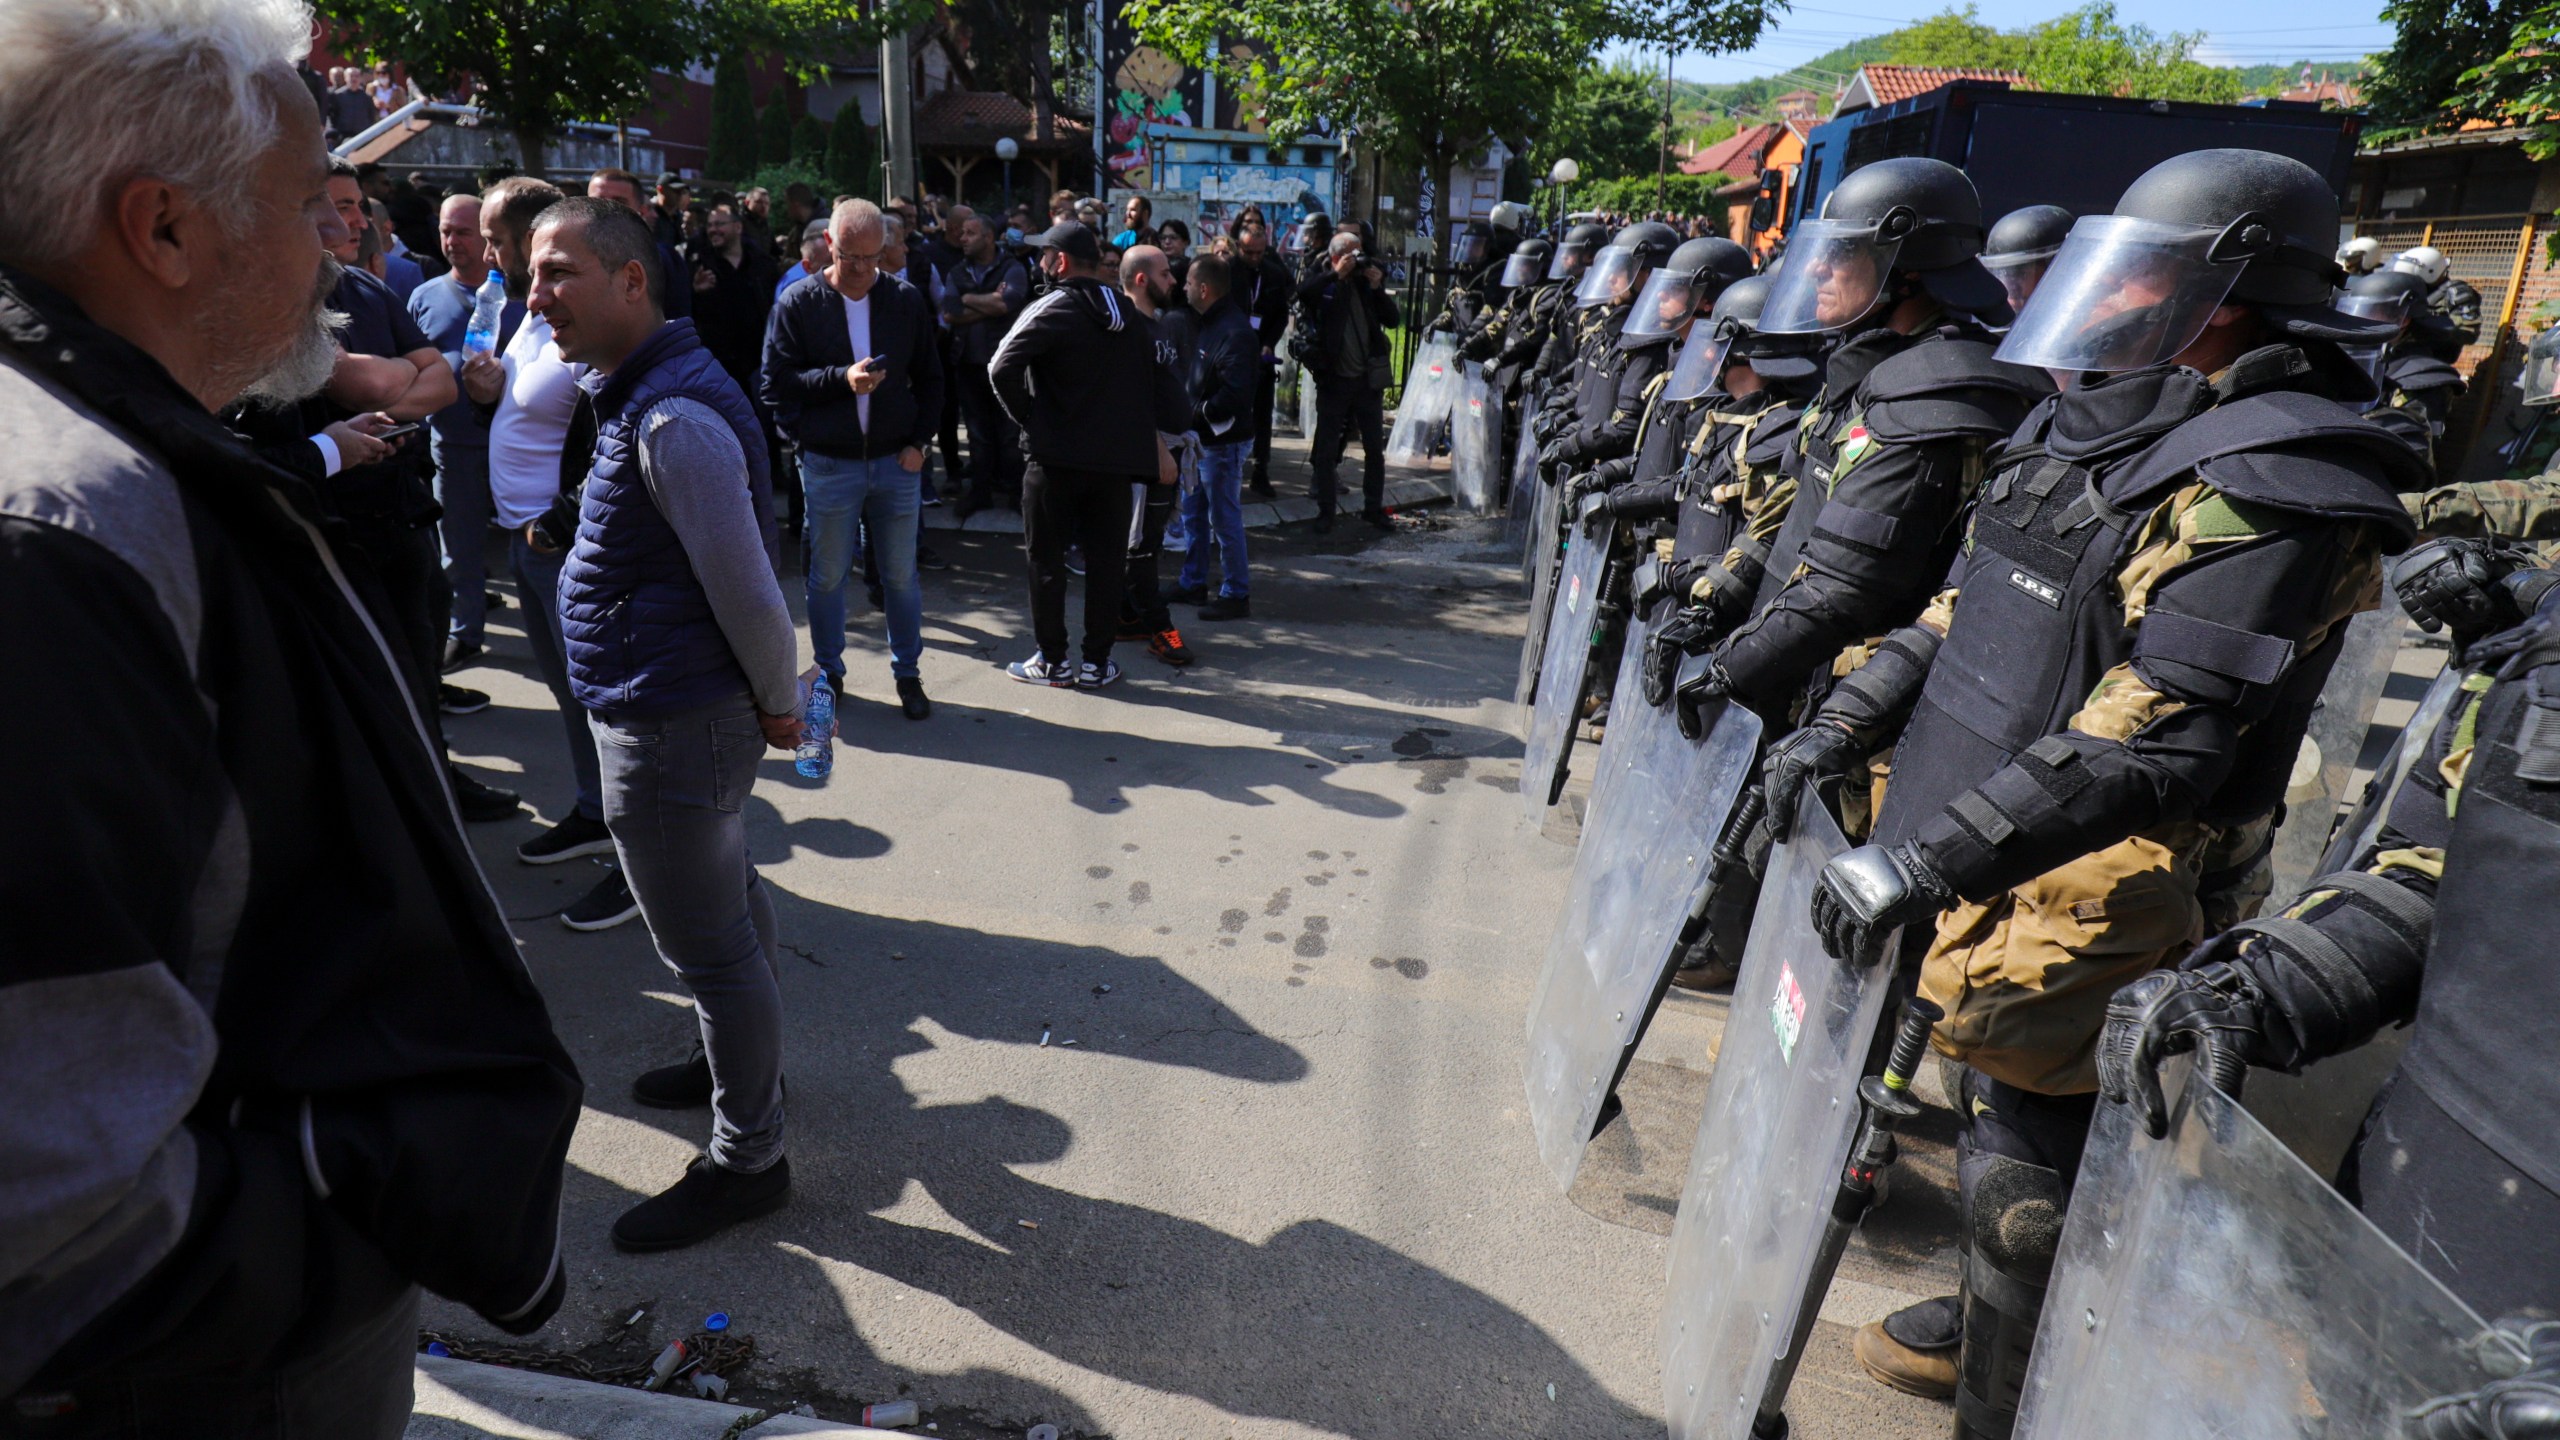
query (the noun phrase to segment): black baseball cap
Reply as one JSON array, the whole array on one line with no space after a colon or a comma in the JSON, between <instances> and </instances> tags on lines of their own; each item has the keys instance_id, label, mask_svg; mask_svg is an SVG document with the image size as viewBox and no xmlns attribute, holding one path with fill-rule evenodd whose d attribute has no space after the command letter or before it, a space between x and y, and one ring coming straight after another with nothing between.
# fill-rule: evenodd
<instances>
[{"instance_id":1,"label":"black baseball cap","mask_svg":"<svg viewBox=\"0 0 2560 1440\"><path fill-rule=\"evenodd\" d=\"M657 179L657 188L689 188L688 183L681 175L673 171L661 172Z\"/></svg>"},{"instance_id":2,"label":"black baseball cap","mask_svg":"<svg viewBox=\"0 0 2560 1440\"><path fill-rule=\"evenodd\" d=\"M1041 249L1057 249L1082 264L1097 265L1102 261L1099 245L1092 231L1082 223L1070 220L1061 222L1030 238L1029 243Z\"/></svg>"}]
</instances>

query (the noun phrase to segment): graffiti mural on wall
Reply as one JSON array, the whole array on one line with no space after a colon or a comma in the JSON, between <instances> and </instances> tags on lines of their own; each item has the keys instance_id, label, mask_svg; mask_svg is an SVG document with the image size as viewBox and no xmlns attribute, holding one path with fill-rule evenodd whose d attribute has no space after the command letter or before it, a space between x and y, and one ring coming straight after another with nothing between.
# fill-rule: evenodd
<instances>
[{"instance_id":1,"label":"graffiti mural on wall","mask_svg":"<svg viewBox=\"0 0 2560 1440\"><path fill-rule=\"evenodd\" d=\"M1205 124L1203 76L1199 71L1153 45L1142 43L1119 6L1110 6L1105 48L1108 127L1107 165L1113 186L1142 190L1160 188L1146 126L1153 125L1191 128Z\"/></svg>"}]
</instances>

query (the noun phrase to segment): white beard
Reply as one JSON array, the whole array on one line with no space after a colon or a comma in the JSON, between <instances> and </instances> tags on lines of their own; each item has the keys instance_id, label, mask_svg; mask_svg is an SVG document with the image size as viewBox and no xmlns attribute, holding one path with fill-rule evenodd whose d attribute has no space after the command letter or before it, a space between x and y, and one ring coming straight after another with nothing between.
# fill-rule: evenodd
<instances>
[{"instance_id":1,"label":"white beard","mask_svg":"<svg viewBox=\"0 0 2560 1440\"><path fill-rule=\"evenodd\" d=\"M309 311L290 344L253 374L238 392L242 400L281 406L294 404L319 392L329 382L341 353L338 335L350 322L350 316L327 307L326 302L345 268L332 257L325 257Z\"/></svg>"}]
</instances>

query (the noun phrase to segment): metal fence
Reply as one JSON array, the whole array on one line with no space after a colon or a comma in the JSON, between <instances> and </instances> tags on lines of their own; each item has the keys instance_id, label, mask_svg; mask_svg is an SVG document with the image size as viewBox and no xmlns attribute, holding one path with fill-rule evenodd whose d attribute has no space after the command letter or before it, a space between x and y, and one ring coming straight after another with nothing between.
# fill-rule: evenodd
<instances>
[{"instance_id":1,"label":"metal fence","mask_svg":"<svg viewBox=\"0 0 2560 1440\"><path fill-rule=\"evenodd\" d=\"M2470 381L2465 413L2449 429L2467 450L2498 409L2501 373L2510 357L2519 351L2514 325L2527 306L2537 251L2555 224L2551 215L2504 214L2454 217L2407 217L2359 222L2356 235L2375 239L2387 254L2421 246L2433 246L2447 257L2450 275L2471 284L2482 296L2482 332L2479 344L2467 347L2458 364Z\"/></svg>"}]
</instances>

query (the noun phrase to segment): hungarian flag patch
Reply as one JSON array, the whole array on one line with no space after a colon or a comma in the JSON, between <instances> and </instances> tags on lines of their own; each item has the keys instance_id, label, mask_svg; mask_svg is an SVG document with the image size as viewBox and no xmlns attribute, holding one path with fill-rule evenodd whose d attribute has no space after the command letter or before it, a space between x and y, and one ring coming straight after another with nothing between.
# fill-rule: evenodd
<instances>
[{"instance_id":1,"label":"hungarian flag patch","mask_svg":"<svg viewBox=\"0 0 2560 1440\"><path fill-rule=\"evenodd\" d=\"M1844 468L1860 459L1876 442L1872 432L1861 423L1850 427L1842 437L1839 451L1840 466Z\"/></svg>"}]
</instances>

